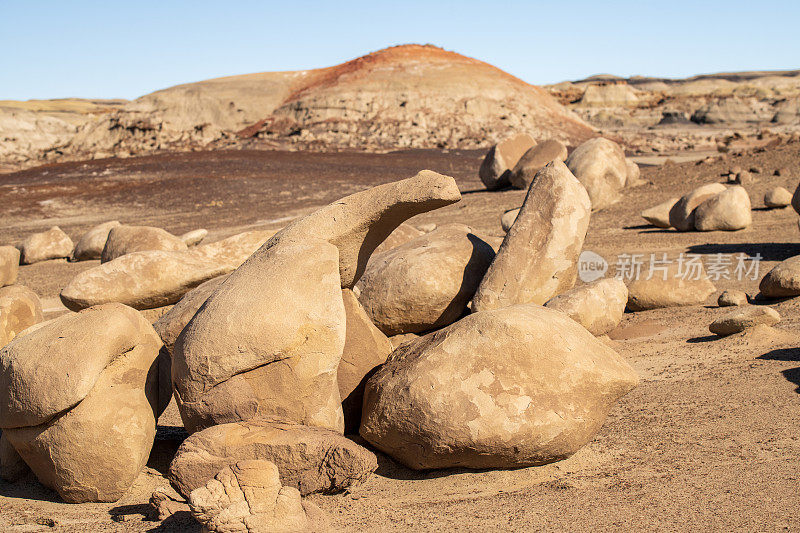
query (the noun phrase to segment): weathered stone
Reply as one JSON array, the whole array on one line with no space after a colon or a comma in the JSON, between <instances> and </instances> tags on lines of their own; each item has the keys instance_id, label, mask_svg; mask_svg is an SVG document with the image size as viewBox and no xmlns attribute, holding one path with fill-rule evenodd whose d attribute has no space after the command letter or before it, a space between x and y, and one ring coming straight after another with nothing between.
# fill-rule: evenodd
<instances>
[{"instance_id":1,"label":"weathered stone","mask_svg":"<svg viewBox=\"0 0 800 533\"><path fill-rule=\"evenodd\" d=\"M467 305L495 255L491 246L474 234L469 227L461 224L448 224L384 253L373 256L366 271L356 287L360 290L359 301L374 324L386 335L421 332L439 328L454 322L465 312Z\"/></svg>"},{"instance_id":2,"label":"weathered stone","mask_svg":"<svg viewBox=\"0 0 800 533\"><path fill-rule=\"evenodd\" d=\"M632 159L626 158L625 162L627 167L626 182L626 187L631 187L636 186L644 182L640 177L640 169L638 165Z\"/></svg>"},{"instance_id":3,"label":"weathered stone","mask_svg":"<svg viewBox=\"0 0 800 533\"><path fill-rule=\"evenodd\" d=\"M566 146L558 140L547 140L528 149L515 165L509 177L510 184L515 188L520 189L527 189L533 181L539 170L552 161L556 160L563 161L567 158L568 154Z\"/></svg>"},{"instance_id":4,"label":"weathered stone","mask_svg":"<svg viewBox=\"0 0 800 533\"><path fill-rule=\"evenodd\" d=\"M180 238L169 233L163 229L155 227L121 225L112 228L109 232L105 245L101 253L101 262L105 263L127 254L146 251L177 251L186 250L187 246Z\"/></svg>"},{"instance_id":5,"label":"weathered stone","mask_svg":"<svg viewBox=\"0 0 800 533\"><path fill-rule=\"evenodd\" d=\"M743 291L735 290L724 290L718 298L718 304L720 307L737 306L746 305L748 302L747 294Z\"/></svg>"},{"instance_id":6,"label":"weathered stone","mask_svg":"<svg viewBox=\"0 0 800 533\"><path fill-rule=\"evenodd\" d=\"M376 248L372 254L373 256L397 247L409 241L426 233L407 223L402 223Z\"/></svg>"},{"instance_id":7,"label":"weathered stone","mask_svg":"<svg viewBox=\"0 0 800 533\"><path fill-rule=\"evenodd\" d=\"M205 238L208 234L208 230L204 229L196 229L182 234L179 238L189 247L195 246L201 243Z\"/></svg>"},{"instance_id":8,"label":"weathered stone","mask_svg":"<svg viewBox=\"0 0 800 533\"><path fill-rule=\"evenodd\" d=\"M14 284L17 280L20 261L20 250L13 246L0 246L0 287Z\"/></svg>"},{"instance_id":9,"label":"weathered stone","mask_svg":"<svg viewBox=\"0 0 800 533\"><path fill-rule=\"evenodd\" d=\"M388 338L392 344L393 349L396 349L400 346L410 341L416 340L420 336L412 333L408 333L406 334L399 334Z\"/></svg>"},{"instance_id":10,"label":"weathered stone","mask_svg":"<svg viewBox=\"0 0 800 533\"><path fill-rule=\"evenodd\" d=\"M480 284L473 300L472 311L483 311L523 303L543 304L553 297L568 290L574 285L577 275L577 262L588 227L591 210L591 204L587 192L561 161L553 161L540 171L529 190L516 221L507 233L498 253Z\"/></svg>"},{"instance_id":11,"label":"weathered stone","mask_svg":"<svg viewBox=\"0 0 800 533\"><path fill-rule=\"evenodd\" d=\"M73 314L64 315L16 339L0 351L0 425L4 435L35 474L42 484L57 491L65 501L75 503L85 502L116 501L127 491L147 461L155 435L156 418L168 399L158 397L158 353L161 343L151 326L134 310L119 304L108 304Z\"/></svg>"},{"instance_id":12,"label":"weathered stone","mask_svg":"<svg viewBox=\"0 0 800 533\"><path fill-rule=\"evenodd\" d=\"M778 312L771 308L758 306L746 306L729 313L713 321L708 327L711 332L721 336L726 336L741 332L747 329L760 325L772 326L780 321L780 316Z\"/></svg>"},{"instance_id":13,"label":"weathered stone","mask_svg":"<svg viewBox=\"0 0 800 533\"><path fill-rule=\"evenodd\" d=\"M183 500L172 487L161 487L153 492L150 498L149 503L152 512L157 520L162 521L180 512L188 512L190 509L187 501Z\"/></svg>"},{"instance_id":14,"label":"weathered stone","mask_svg":"<svg viewBox=\"0 0 800 533\"><path fill-rule=\"evenodd\" d=\"M792 193L782 187L775 187L767 192L764 197L764 203L767 208L782 208L790 205L792 200Z\"/></svg>"},{"instance_id":15,"label":"weathered stone","mask_svg":"<svg viewBox=\"0 0 800 533\"><path fill-rule=\"evenodd\" d=\"M31 264L42 261L54 259L67 258L72 254L74 244L67 234L62 231L58 226L54 226L47 231L30 235L20 244L21 259L20 260L21 264Z\"/></svg>"},{"instance_id":16,"label":"weathered stone","mask_svg":"<svg viewBox=\"0 0 800 533\"><path fill-rule=\"evenodd\" d=\"M747 191L743 187L734 186L702 202L694 211L694 224L696 229L700 231L734 231L746 228L752 224L751 205Z\"/></svg>"},{"instance_id":17,"label":"weathered stone","mask_svg":"<svg viewBox=\"0 0 800 533\"><path fill-rule=\"evenodd\" d=\"M669 213L669 220L670 226L680 231L690 231L695 229L695 209L706 200L726 190L725 186L719 183L711 183L700 187L694 190L680 198L671 209Z\"/></svg>"},{"instance_id":18,"label":"weathered stone","mask_svg":"<svg viewBox=\"0 0 800 533\"><path fill-rule=\"evenodd\" d=\"M277 467L267 461L243 461L221 471L203 487L199 488L190 495L189 504L192 514L203 526L204 531L214 533L267 533L271 532L294 533L328 530L328 522L323 512L312 503L302 501L300 493L296 489L281 486Z\"/></svg>"},{"instance_id":19,"label":"weathered stone","mask_svg":"<svg viewBox=\"0 0 800 533\"><path fill-rule=\"evenodd\" d=\"M688 259L682 264L676 259L667 259L667 264L660 264L661 258L656 257L656 261L652 265L647 261L638 276L628 284L628 299L627 310L638 311L668 307L696 305L704 303L708 297L717 290L708 277L699 258L690 265Z\"/></svg>"},{"instance_id":20,"label":"weathered stone","mask_svg":"<svg viewBox=\"0 0 800 533\"><path fill-rule=\"evenodd\" d=\"M342 294L346 318L346 335L342 358L338 367L337 380L342 403L346 434L357 433L360 424L364 385L366 380L378 366L384 363L393 349L391 342L372 322L351 289L343 289Z\"/></svg>"},{"instance_id":21,"label":"weathered stone","mask_svg":"<svg viewBox=\"0 0 800 533\"><path fill-rule=\"evenodd\" d=\"M771 298L779 298L792 297L800 295L800 256L794 256L783 261L776 266L762 278L759 287L762 295Z\"/></svg>"},{"instance_id":22,"label":"weathered stone","mask_svg":"<svg viewBox=\"0 0 800 533\"><path fill-rule=\"evenodd\" d=\"M37 295L30 289L21 285L11 285L0 288L0 347L4 346L13 340L21 331L42 321L43 317L41 303Z\"/></svg>"},{"instance_id":23,"label":"weathered stone","mask_svg":"<svg viewBox=\"0 0 800 533\"><path fill-rule=\"evenodd\" d=\"M624 152L618 144L605 138L593 138L576 147L566 160L566 165L571 172L586 189L591 200L591 210L598 210L603 209L617 202L620 198L620 192L627 182L628 169Z\"/></svg>"},{"instance_id":24,"label":"weathered stone","mask_svg":"<svg viewBox=\"0 0 800 533\"><path fill-rule=\"evenodd\" d=\"M370 443L410 468L419 469L458 467L479 468L510 468L544 464L569 457L589 441L600 428L614 402L637 385L638 377L626 361L566 315L534 304L528 304L472 314L448 327L400 347L367 382L360 434Z\"/></svg>"},{"instance_id":25,"label":"weathered stone","mask_svg":"<svg viewBox=\"0 0 800 533\"><path fill-rule=\"evenodd\" d=\"M670 211L681 198L674 197L664 202L643 211L642 211L640 216L656 227L663 228L671 228L669 217Z\"/></svg>"},{"instance_id":26,"label":"weathered stone","mask_svg":"<svg viewBox=\"0 0 800 533\"><path fill-rule=\"evenodd\" d=\"M751 185L754 181L753 175L747 171L742 171L737 173L736 173L731 182L735 184L742 185Z\"/></svg>"},{"instance_id":27,"label":"weathered stone","mask_svg":"<svg viewBox=\"0 0 800 533\"><path fill-rule=\"evenodd\" d=\"M628 290L623 281L613 278L605 278L575 288L548 301L544 306L564 313L583 326L591 333L596 336L602 335L616 328L623 316L628 299Z\"/></svg>"},{"instance_id":28,"label":"weathered stone","mask_svg":"<svg viewBox=\"0 0 800 533\"><path fill-rule=\"evenodd\" d=\"M79 240L75 246L71 256L74 261L92 260L100 259L109 233L113 228L121 225L119 221L110 221L95 226L87 231Z\"/></svg>"},{"instance_id":29,"label":"weathered stone","mask_svg":"<svg viewBox=\"0 0 800 533\"><path fill-rule=\"evenodd\" d=\"M193 434L181 444L170 466L169 479L184 496L206 483L219 470L242 460L268 460L278 467L282 484L297 489L304 495L320 492L325 493L337 493L364 482L377 467L377 460L374 454L338 433L324 429L305 426L275 419L259 420L218 425Z\"/></svg>"},{"instance_id":30,"label":"weathered stone","mask_svg":"<svg viewBox=\"0 0 800 533\"><path fill-rule=\"evenodd\" d=\"M458 202L461 197L454 179L428 170L423 170L414 177L382 185L350 195L292 223L274 236L258 253L265 253L268 248L284 240L301 241L311 237L318 238L334 244L339 249L340 272L342 288L352 288L361 276L372 253L402 222L418 214Z\"/></svg>"},{"instance_id":31,"label":"weathered stone","mask_svg":"<svg viewBox=\"0 0 800 533\"><path fill-rule=\"evenodd\" d=\"M122 303L138 309L151 309L173 304L189 291L207 280L229 273L239 266L271 236L273 232L258 231L236 235L215 243L197 246L187 251L155 251L133 252L79 273L67 285L61 292L60 297L66 308L78 310L95 305L112 302Z\"/></svg>"},{"instance_id":32,"label":"weathered stone","mask_svg":"<svg viewBox=\"0 0 800 533\"><path fill-rule=\"evenodd\" d=\"M220 284L183 330L174 345L172 375L177 403L187 430L193 432L213 425L268 416L280 416L299 423L343 431L343 417L336 376L345 341L345 314L339 280L339 260L337 247L319 239L307 238L302 242L283 240L272 246L262 248Z\"/></svg>"},{"instance_id":33,"label":"weathered stone","mask_svg":"<svg viewBox=\"0 0 800 533\"><path fill-rule=\"evenodd\" d=\"M800 185L799 183L797 188L796 188L791 201L791 204L794 210L799 214L800 214Z\"/></svg>"},{"instance_id":34,"label":"weathered stone","mask_svg":"<svg viewBox=\"0 0 800 533\"><path fill-rule=\"evenodd\" d=\"M528 150L536 145L536 141L529 134L519 134L507 138L490 149L483 160L479 170L479 177L488 190L494 190L506 187L510 184L509 180L512 170L520 159Z\"/></svg>"},{"instance_id":35,"label":"weathered stone","mask_svg":"<svg viewBox=\"0 0 800 533\"><path fill-rule=\"evenodd\" d=\"M16 451L7 439L3 435L0 430L0 478L8 482L15 482L24 477L30 470L28 466Z\"/></svg>"},{"instance_id":36,"label":"weathered stone","mask_svg":"<svg viewBox=\"0 0 800 533\"><path fill-rule=\"evenodd\" d=\"M501 218L501 226L504 232L508 232L511 227L515 221L519 213L521 208L516 208L504 212Z\"/></svg>"}]
</instances>

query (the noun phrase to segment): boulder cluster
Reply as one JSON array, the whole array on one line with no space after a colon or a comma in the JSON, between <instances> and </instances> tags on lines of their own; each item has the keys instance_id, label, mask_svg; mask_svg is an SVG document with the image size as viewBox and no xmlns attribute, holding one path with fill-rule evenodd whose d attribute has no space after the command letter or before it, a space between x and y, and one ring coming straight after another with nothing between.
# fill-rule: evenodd
<instances>
[{"instance_id":1,"label":"boulder cluster","mask_svg":"<svg viewBox=\"0 0 800 533\"><path fill-rule=\"evenodd\" d=\"M643 211L640 215L649 223L660 228L673 228L678 231L738 231L752 226L752 215L750 198L745 188L740 185L728 187L720 183L710 183L697 188L679 198L673 198Z\"/></svg>"},{"instance_id":2,"label":"boulder cluster","mask_svg":"<svg viewBox=\"0 0 800 533\"><path fill-rule=\"evenodd\" d=\"M462 224L448 224L423 232L403 222L415 215L459 202L461 195L454 179L431 171L353 194L289 224L277 233L253 232L198 246L203 232L178 238L162 230L108 223L91 230L74 246L63 246L57 256L100 259L101 263L77 275L60 293L72 312L43 323L38 299L17 285L0 289L0 311L7 337L0 352L0 474L11 480L29 471L68 502L116 501L124 495L144 466L154 441L156 420L173 398L189 435L171 461L169 480L186 501L185 505L158 491L152 500L161 510L183 504L208 531L300 531L322 527L324 515L301 497L314 493L338 493L366 481L379 465L370 447L413 469L525 467L568 458L593 438L616 401L636 386L639 379L631 366L599 337L618 325L628 301L628 288L617 280L602 280L576 288L577 264L592 212L591 194L563 161L566 150L543 142L526 164L541 165L531 177L525 201L501 243ZM63 241L56 228L21 250L1 248L3 283L13 283L20 257L43 257L32 252L41 240ZM152 325L140 311L155 308L166 309ZM4 291L12 292L13 304L4 304ZM344 437L357 432L363 441Z\"/></svg>"}]
</instances>

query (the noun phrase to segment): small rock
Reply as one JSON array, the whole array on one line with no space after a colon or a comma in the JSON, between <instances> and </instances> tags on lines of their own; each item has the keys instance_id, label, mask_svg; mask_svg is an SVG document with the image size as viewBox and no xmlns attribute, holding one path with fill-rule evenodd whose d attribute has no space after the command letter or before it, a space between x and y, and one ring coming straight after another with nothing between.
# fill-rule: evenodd
<instances>
[{"instance_id":1,"label":"small rock","mask_svg":"<svg viewBox=\"0 0 800 533\"><path fill-rule=\"evenodd\" d=\"M681 198L675 197L641 212L640 216L656 227L663 228L670 228L669 215L671 209Z\"/></svg>"},{"instance_id":2,"label":"small rock","mask_svg":"<svg viewBox=\"0 0 800 533\"><path fill-rule=\"evenodd\" d=\"M0 348L8 344L21 332L27 328L41 322L43 318L41 302L36 294L28 288L21 285L11 285L0 288Z\"/></svg>"},{"instance_id":3,"label":"small rock","mask_svg":"<svg viewBox=\"0 0 800 533\"><path fill-rule=\"evenodd\" d=\"M160 228L144 226L135 226L121 225L112 228L109 232L104 248L101 254L101 262L105 263L127 254L135 252L154 251L177 251L186 250L187 246L179 237L175 236Z\"/></svg>"},{"instance_id":4,"label":"small rock","mask_svg":"<svg viewBox=\"0 0 800 533\"><path fill-rule=\"evenodd\" d=\"M659 308L681 306L698 305L704 303L708 297L717 290L708 278L700 260L689 268L685 262L682 268L679 262L674 259L669 261L666 265L655 264L651 266L647 262L637 278L628 283L629 296L627 308L632 311L641 311Z\"/></svg>"},{"instance_id":5,"label":"small rock","mask_svg":"<svg viewBox=\"0 0 800 533\"><path fill-rule=\"evenodd\" d=\"M508 232L511 227L515 221L518 215L521 208L516 208L504 212L501 218L501 226L504 232Z\"/></svg>"},{"instance_id":6,"label":"small rock","mask_svg":"<svg viewBox=\"0 0 800 533\"><path fill-rule=\"evenodd\" d=\"M781 208L791 205L792 193L782 187L775 187L767 192L764 197L764 203L767 208Z\"/></svg>"},{"instance_id":7,"label":"small rock","mask_svg":"<svg viewBox=\"0 0 800 533\"><path fill-rule=\"evenodd\" d=\"M783 261L777 265L764 276L761 281L759 286L761 294L769 298L779 298L792 297L800 295L800 256L794 256Z\"/></svg>"},{"instance_id":8,"label":"small rock","mask_svg":"<svg viewBox=\"0 0 800 533\"><path fill-rule=\"evenodd\" d=\"M208 230L204 229L196 229L183 234L179 238L189 247L195 246L201 243L205 238L208 234Z\"/></svg>"},{"instance_id":9,"label":"small rock","mask_svg":"<svg viewBox=\"0 0 800 533\"><path fill-rule=\"evenodd\" d=\"M521 189L527 189L533 181L537 172L543 167L552 161L557 159L563 162L567 158L568 154L566 146L558 140L551 139L538 144L526 151L513 168L509 178L510 183L514 188Z\"/></svg>"},{"instance_id":10,"label":"small rock","mask_svg":"<svg viewBox=\"0 0 800 533\"><path fill-rule=\"evenodd\" d=\"M424 224L421 224L417 227L420 231L424 233L428 233L433 231L437 228L437 224L433 223L428 223Z\"/></svg>"},{"instance_id":11,"label":"small rock","mask_svg":"<svg viewBox=\"0 0 800 533\"><path fill-rule=\"evenodd\" d=\"M74 246L72 241L67 234L62 231L58 226L54 226L47 231L34 234L27 237L20 245L21 257L21 264L32 264L38 262L52 259L67 258L71 256Z\"/></svg>"},{"instance_id":12,"label":"small rock","mask_svg":"<svg viewBox=\"0 0 800 533\"><path fill-rule=\"evenodd\" d=\"M628 290L624 283L620 280L612 278L597 280L588 284L575 288L548 301L544 306L564 313L583 326L591 333L596 336L602 335L616 328L622 318L628 299Z\"/></svg>"},{"instance_id":13,"label":"small rock","mask_svg":"<svg viewBox=\"0 0 800 533\"><path fill-rule=\"evenodd\" d=\"M20 250L13 246L0 246L0 287L14 284L17 280L20 261Z\"/></svg>"},{"instance_id":14,"label":"small rock","mask_svg":"<svg viewBox=\"0 0 800 533\"><path fill-rule=\"evenodd\" d=\"M98 225L90 229L80 238L73 251L72 255L72 259L76 261L93 260L100 259L103 249L108 238L108 234L113 228L121 225L119 221L110 221Z\"/></svg>"},{"instance_id":15,"label":"small rock","mask_svg":"<svg viewBox=\"0 0 800 533\"><path fill-rule=\"evenodd\" d=\"M170 487L161 487L152 493L149 503L153 513L153 517L159 521L162 521L179 512L189 512L189 504L184 500Z\"/></svg>"},{"instance_id":16,"label":"small rock","mask_svg":"<svg viewBox=\"0 0 800 533\"><path fill-rule=\"evenodd\" d=\"M718 304L720 307L737 306L746 305L748 302L748 298L745 292L737 290L725 290L720 295L718 299Z\"/></svg>"},{"instance_id":17,"label":"small rock","mask_svg":"<svg viewBox=\"0 0 800 533\"><path fill-rule=\"evenodd\" d=\"M507 138L491 148L486 155L479 169L479 177L488 190L495 190L508 186L511 172L519 160L528 150L536 145L536 141L529 134L519 134Z\"/></svg>"},{"instance_id":18,"label":"small rock","mask_svg":"<svg viewBox=\"0 0 800 533\"><path fill-rule=\"evenodd\" d=\"M747 192L742 186L733 186L717 195L707 199L694 210L695 228L700 231L737 231L748 227L752 224L751 203Z\"/></svg>"},{"instance_id":19,"label":"small rock","mask_svg":"<svg viewBox=\"0 0 800 533\"><path fill-rule=\"evenodd\" d=\"M753 183L754 179L751 173L747 171L743 171L736 174L731 182L740 185L749 185Z\"/></svg>"},{"instance_id":20,"label":"small rock","mask_svg":"<svg viewBox=\"0 0 800 533\"><path fill-rule=\"evenodd\" d=\"M778 312L771 308L758 306L747 306L731 312L713 321L708 327L711 332L721 336L725 336L744 331L746 329L761 325L772 326L780 321L780 316Z\"/></svg>"},{"instance_id":21,"label":"small rock","mask_svg":"<svg viewBox=\"0 0 800 533\"><path fill-rule=\"evenodd\" d=\"M670 226L680 231L690 231L695 229L694 218L695 220L695 209L706 200L726 190L725 185L718 183L711 183L697 188L682 197L671 209L669 213L669 218Z\"/></svg>"},{"instance_id":22,"label":"small rock","mask_svg":"<svg viewBox=\"0 0 800 533\"><path fill-rule=\"evenodd\" d=\"M749 171L752 173L757 174L762 172L761 168L756 166L752 166L754 167L750 167Z\"/></svg>"}]
</instances>

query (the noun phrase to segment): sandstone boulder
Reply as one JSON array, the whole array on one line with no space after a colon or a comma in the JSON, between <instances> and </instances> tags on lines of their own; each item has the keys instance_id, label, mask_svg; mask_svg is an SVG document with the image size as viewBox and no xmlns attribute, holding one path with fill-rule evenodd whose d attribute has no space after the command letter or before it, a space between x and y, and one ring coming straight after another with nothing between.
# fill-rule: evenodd
<instances>
[{"instance_id":1,"label":"sandstone boulder","mask_svg":"<svg viewBox=\"0 0 800 533\"><path fill-rule=\"evenodd\" d=\"M630 159L626 157L625 161L627 169L626 180L626 187L631 187L636 186L644 182L640 177L640 169L637 163Z\"/></svg>"},{"instance_id":2,"label":"sandstone boulder","mask_svg":"<svg viewBox=\"0 0 800 533\"><path fill-rule=\"evenodd\" d=\"M231 272L241 264L265 242L274 233L267 231L256 231L236 235L215 243L197 246L187 251L156 251L134 252L86 270L75 276L61 292L60 297L66 308L78 310L94 305L112 302L122 303L141 310L157 308L175 303L187 292L205 281Z\"/></svg>"},{"instance_id":3,"label":"sandstone boulder","mask_svg":"<svg viewBox=\"0 0 800 533\"><path fill-rule=\"evenodd\" d=\"M747 305L748 301L747 295L744 291L734 290L724 290L718 298L718 304L720 307L737 306Z\"/></svg>"},{"instance_id":4,"label":"sandstone boulder","mask_svg":"<svg viewBox=\"0 0 800 533\"><path fill-rule=\"evenodd\" d=\"M241 461L230 467L226 467L204 485L192 493L189 498L190 509L195 519L202 524L204 531L214 533L265 533L269 532L296 533L328 530L328 522L323 512L312 503L303 501L297 489L281 486L277 467L267 461Z\"/></svg>"},{"instance_id":5,"label":"sandstone boulder","mask_svg":"<svg viewBox=\"0 0 800 533\"><path fill-rule=\"evenodd\" d=\"M386 335L421 332L439 328L454 322L465 312L467 305L495 255L491 246L470 231L470 227L460 224L448 224L410 241L403 245L373 257L357 286L360 292L359 301L374 324Z\"/></svg>"},{"instance_id":6,"label":"sandstone boulder","mask_svg":"<svg viewBox=\"0 0 800 533\"><path fill-rule=\"evenodd\" d=\"M2 434L0 430L0 478L8 482L16 482L30 472L29 468L10 443Z\"/></svg>"},{"instance_id":7,"label":"sandstone boulder","mask_svg":"<svg viewBox=\"0 0 800 533\"><path fill-rule=\"evenodd\" d=\"M366 481L377 467L377 460L374 454L338 433L328 430L295 424L275 419L253 421L224 424L205 429L192 435L181 444L170 466L169 479L181 493L188 496L190 492L203 485L219 470L243 460L268 460L278 467L282 484L297 489L304 495L320 492L329 494L340 492Z\"/></svg>"},{"instance_id":8,"label":"sandstone boulder","mask_svg":"<svg viewBox=\"0 0 800 533\"><path fill-rule=\"evenodd\" d=\"M71 256L74 246L72 241L67 234L62 231L58 226L54 226L47 231L30 235L21 243L19 247L21 254L21 264L31 264L42 261L54 259L67 258Z\"/></svg>"},{"instance_id":9,"label":"sandstone boulder","mask_svg":"<svg viewBox=\"0 0 800 533\"><path fill-rule=\"evenodd\" d=\"M41 303L37 295L30 289L21 285L11 285L0 288L0 347L4 346L13 340L21 331L42 321L43 317Z\"/></svg>"},{"instance_id":10,"label":"sandstone boulder","mask_svg":"<svg viewBox=\"0 0 800 533\"><path fill-rule=\"evenodd\" d=\"M642 211L640 216L656 227L663 228L671 228L669 216L671 210L680 199L681 198L674 197L662 203Z\"/></svg>"},{"instance_id":11,"label":"sandstone boulder","mask_svg":"<svg viewBox=\"0 0 800 533\"><path fill-rule=\"evenodd\" d=\"M367 379L377 367L384 363L393 349L392 343L373 323L366 313L351 289L343 289L342 294L346 318L346 332L344 349L337 373L337 381L342 404L346 434L357 433L360 424L364 385Z\"/></svg>"},{"instance_id":12,"label":"sandstone boulder","mask_svg":"<svg viewBox=\"0 0 800 533\"><path fill-rule=\"evenodd\" d=\"M786 189L782 187L775 187L767 192L764 197L764 203L767 208L782 208L790 205L792 200L792 194Z\"/></svg>"},{"instance_id":13,"label":"sandstone boulder","mask_svg":"<svg viewBox=\"0 0 800 533\"><path fill-rule=\"evenodd\" d=\"M670 226L680 231L690 231L695 229L695 209L706 200L713 197L726 190L725 186L719 183L711 183L700 187L694 190L680 198L671 209L669 213L669 220Z\"/></svg>"},{"instance_id":14,"label":"sandstone boulder","mask_svg":"<svg viewBox=\"0 0 800 533\"><path fill-rule=\"evenodd\" d=\"M797 188L796 188L791 201L791 204L794 210L799 214L800 214L800 185L799 183Z\"/></svg>"},{"instance_id":15,"label":"sandstone boulder","mask_svg":"<svg viewBox=\"0 0 800 533\"><path fill-rule=\"evenodd\" d=\"M507 138L490 149L483 160L479 170L479 177L488 190L494 190L506 187L510 184L509 180L511 172L519 160L528 150L536 145L536 141L529 134L519 134Z\"/></svg>"},{"instance_id":16,"label":"sandstone boulder","mask_svg":"<svg viewBox=\"0 0 800 533\"><path fill-rule=\"evenodd\" d=\"M566 292L548 301L544 306L564 313L587 329L591 333L596 336L605 334L617 327L623 316L628 299L628 291L623 281L613 278L607 278L598 280Z\"/></svg>"},{"instance_id":17,"label":"sandstone boulder","mask_svg":"<svg viewBox=\"0 0 800 533\"><path fill-rule=\"evenodd\" d=\"M588 227L591 210L591 204L586 190L561 161L553 161L540 171L530 188L515 222L506 235L498 253L480 284L473 300L472 311L483 311L523 303L543 304L551 298L572 288L577 276L577 260L580 254Z\"/></svg>"},{"instance_id":18,"label":"sandstone boulder","mask_svg":"<svg viewBox=\"0 0 800 533\"><path fill-rule=\"evenodd\" d=\"M400 347L367 382L360 434L370 443L410 468L423 469L456 467L479 468L509 468L544 464L569 457L590 440L602 425L614 402L637 385L638 377L625 360L566 315L532 303L472 314L448 327Z\"/></svg>"},{"instance_id":19,"label":"sandstone boulder","mask_svg":"<svg viewBox=\"0 0 800 533\"><path fill-rule=\"evenodd\" d=\"M566 160L568 153L566 146L558 140L547 140L528 149L515 165L509 177L510 184L515 188L520 189L527 189L533 181L536 175L540 169L552 161L557 160L562 161Z\"/></svg>"},{"instance_id":20,"label":"sandstone boulder","mask_svg":"<svg viewBox=\"0 0 800 533\"><path fill-rule=\"evenodd\" d=\"M154 440L156 419L168 399L158 397L158 353L161 343L151 326L134 309L118 304L109 304L91 308L76 314L63 315L16 339L0 351L0 426L4 435L35 474L42 484L57 491L65 501L73 503L116 501L127 491L147 461Z\"/></svg>"},{"instance_id":21,"label":"sandstone boulder","mask_svg":"<svg viewBox=\"0 0 800 533\"><path fill-rule=\"evenodd\" d=\"M378 246L372 254L373 256L397 247L409 241L426 233L407 223L402 223Z\"/></svg>"},{"instance_id":22,"label":"sandstone boulder","mask_svg":"<svg viewBox=\"0 0 800 533\"><path fill-rule=\"evenodd\" d=\"M618 144L605 138L593 138L576 147L566 160L566 165L571 172L586 189L591 200L591 210L598 210L603 209L617 202L620 198L620 192L627 182L628 169L624 152Z\"/></svg>"},{"instance_id":23,"label":"sandstone boulder","mask_svg":"<svg viewBox=\"0 0 800 533\"><path fill-rule=\"evenodd\" d=\"M95 226L87 231L79 240L75 246L72 255L72 259L76 261L91 260L100 259L109 233L113 228L121 225L119 221L110 221Z\"/></svg>"},{"instance_id":24,"label":"sandstone boulder","mask_svg":"<svg viewBox=\"0 0 800 533\"><path fill-rule=\"evenodd\" d=\"M111 228L109 232L105 245L101 254L101 262L105 263L129 253L148 251L178 251L187 249L186 244L179 238L160 228L155 227L122 225Z\"/></svg>"},{"instance_id":25,"label":"sandstone boulder","mask_svg":"<svg viewBox=\"0 0 800 533\"><path fill-rule=\"evenodd\" d=\"M675 259L669 259L666 265L658 264L652 265L646 262L639 276L628 283L628 300L627 309L634 311L641 311L659 308L681 306L698 305L704 303L708 297L717 290L706 274L701 261L692 262L690 267L688 259L682 263Z\"/></svg>"},{"instance_id":26,"label":"sandstone boulder","mask_svg":"<svg viewBox=\"0 0 800 533\"><path fill-rule=\"evenodd\" d=\"M14 284L17 280L20 261L20 250L13 246L0 246L0 287Z\"/></svg>"},{"instance_id":27,"label":"sandstone boulder","mask_svg":"<svg viewBox=\"0 0 800 533\"><path fill-rule=\"evenodd\" d=\"M702 202L694 211L694 224L696 229L700 231L737 231L748 227L752 224L751 203L747 192L742 186L734 186Z\"/></svg>"},{"instance_id":28,"label":"sandstone boulder","mask_svg":"<svg viewBox=\"0 0 800 533\"><path fill-rule=\"evenodd\" d=\"M208 234L208 230L204 229L196 229L183 234L179 238L189 247L195 246L201 243L205 239Z\"/></svg>"},{"instance_id":29,"label":"sandstone boulder","mask_svg":"<svg viewBox=\"0 0 800 533\"><path fill-rule=\"evenodd\" d=\"M501 226L504 232L508 232L508 231L514 223L519 213L521 208L516 208L504 212L501 218Z\"/></svg>"},{"instance_id":30,"label":"sandstone boulder","mask_svg":"<svg viewBox=\"0 0 800 533\"><path fill-rule=\"evenodd\" d=\"M769 298L779 298L792 297L800 295L800 256L796 256L787 259L778 264L763 277L759 285L760 291L763 295Z\"/></svg>"},{"instance_id":31,"label":"sandstone boulder","mask_svg":"<svg viewBox=\"0 0 800 533\"><path fill-rule=\"evenodd\" d=\"M713 321L708 327L711 332L721 336L726 336L741 332L747 329L760 325L772 326L780 321L780 314L772 308L759 306L746 306L729 313Z\"/></svg>"}]
</instances>

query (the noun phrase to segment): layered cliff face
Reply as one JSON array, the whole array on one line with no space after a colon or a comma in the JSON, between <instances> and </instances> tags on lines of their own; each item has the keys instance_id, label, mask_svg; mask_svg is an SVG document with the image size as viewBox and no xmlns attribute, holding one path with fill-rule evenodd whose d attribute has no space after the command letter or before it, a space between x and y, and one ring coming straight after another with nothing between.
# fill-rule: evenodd
<instances>
[{"instance_id":1,"label":"layered cliff face","mask_svg":"<svg viewBox=\"0 0 800 533\"><path fill-rule=\"evenodd\" d=\"M479 148L495 142L512 132L527 132L537 138L554 138L573 145L594 135L591 128L542 89L528 84L488 64L431 46L407 45L385 49L334 67L313 72L259 125L242 133L256 137L305 144L362 149L418 148Z\"/></svg>"}]
</instances>

